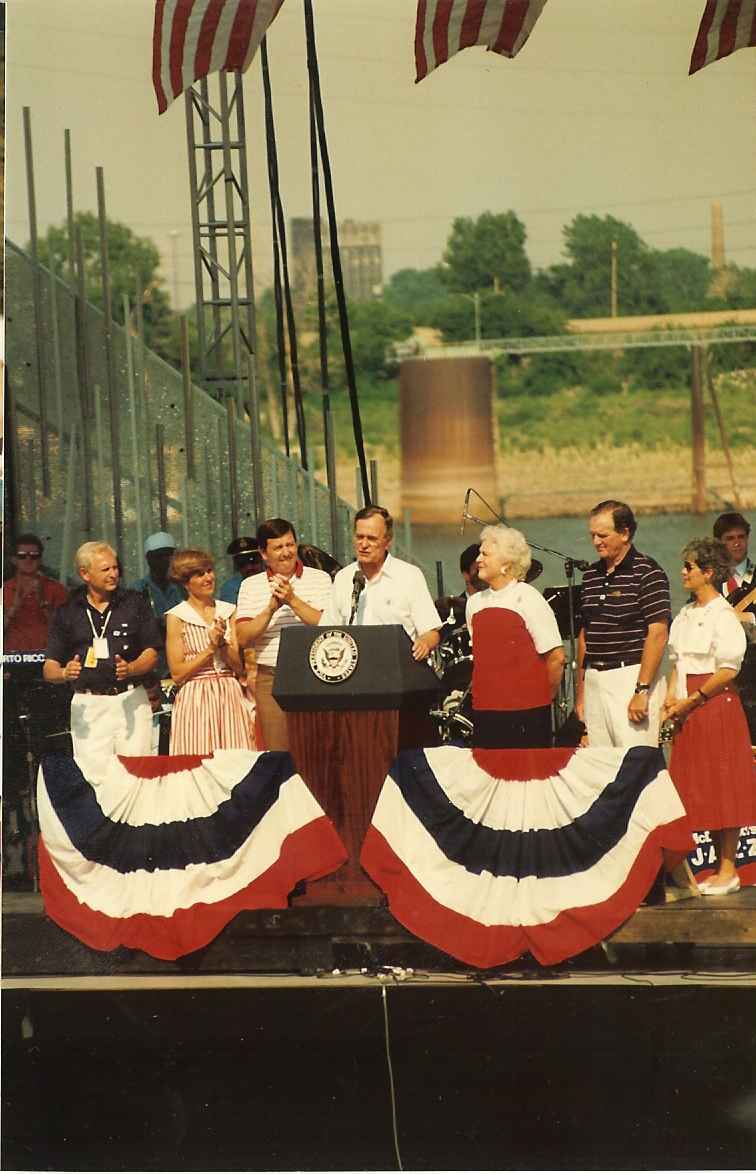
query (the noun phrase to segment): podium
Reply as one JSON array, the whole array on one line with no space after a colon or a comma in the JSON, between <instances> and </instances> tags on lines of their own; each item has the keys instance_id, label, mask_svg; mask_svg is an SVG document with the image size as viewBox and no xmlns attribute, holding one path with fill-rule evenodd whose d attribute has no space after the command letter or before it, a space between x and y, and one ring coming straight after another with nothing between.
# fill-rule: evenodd
<instances>
[{"instance_id":1,"label":"podium","mask_svg":"<svg viewBox=\"0 0 756 1174\"><path fill-rule=\"evenodd\" d=\"M402 749L439 744L440 738L427 712L438 699L439 680L428 664L411 659L411 642L400 625L311 627L299 625L283 629L272 695L286 713L290 750L299 772L337 828L350 858L335 874L309 884L305 895L292 898L293 905L379 905L384 898L359 866L359 853L382 785L394 756Z\"/></svg>"}]
</instances>

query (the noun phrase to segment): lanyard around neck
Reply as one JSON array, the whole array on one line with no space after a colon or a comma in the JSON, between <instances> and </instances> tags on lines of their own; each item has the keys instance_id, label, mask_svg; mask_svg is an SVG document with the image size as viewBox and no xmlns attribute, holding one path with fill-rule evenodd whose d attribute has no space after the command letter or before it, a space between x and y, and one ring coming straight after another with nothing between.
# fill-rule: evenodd
<instances>
[{"instance_id":1,"label":"lanyard around neck","mask_svg":"<svg viewBox=\"0 0 756 1174\"><path fill-rule=\"evenodd\" d=\"M87 607L86 612L90 625L94 639L104 638L112 612L112 607L108 612L103 624L101 632L98 634L95 628L89 608Z\"/></svg>"}]
</instances>

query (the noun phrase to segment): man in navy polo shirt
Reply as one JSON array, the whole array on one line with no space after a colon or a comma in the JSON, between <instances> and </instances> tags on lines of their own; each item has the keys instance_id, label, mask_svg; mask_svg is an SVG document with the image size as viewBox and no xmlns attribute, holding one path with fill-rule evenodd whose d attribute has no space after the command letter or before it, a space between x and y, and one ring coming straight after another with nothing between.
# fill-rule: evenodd
<instances>
[{"instance_id":1,"label":"man in navy polo shirt","mask_svg":"<svg viewBox=\"0 0 756 1174\"><path fill-rule=\"evenodd\" d=\"M121 589L117 554L104 542L86 542L76 552L75 563L83 584L53 616L43 673L46 682L71 685L74 692L71 707L71 731L74 754L87 778L93 779L102 773L115 754L142 756L152 753L152 711L142 679L156 667L161 640L156 618L139 592Z\"/></svg>"},{"instance_id":2,"label":"man in navy polo shirt","mask_svg":"<svg viewBox=\"0 0 756 1174\"><path fill-rule=\"evenodd\" d=\"M660 713L666 687L660 671L671 619L669 584L666 574L655 560L639 552L632 543L637 523L628 504L609 499L598 504L590 513L589 530L599 558L584 574L582 588L583 627L579 635L576 713L586 724L590 746L630 747L636 745L658 745Z\"/></svg>"}]
</instances>

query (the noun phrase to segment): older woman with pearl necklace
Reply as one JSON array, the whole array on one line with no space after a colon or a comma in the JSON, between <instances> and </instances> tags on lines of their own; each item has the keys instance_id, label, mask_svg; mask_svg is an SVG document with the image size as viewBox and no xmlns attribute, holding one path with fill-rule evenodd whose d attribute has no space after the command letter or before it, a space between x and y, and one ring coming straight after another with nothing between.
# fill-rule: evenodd
<instances>
[{"instance_id":1,"label":"older woman with pearl necklace","mask_svg":"<svg viewBox=\"0 0 756 1174\"><path fill-rule=\"evenodd\" d=\"M718 872L700 887L705 896L725 896L741 888L735 862L740 827L756 821L756 781L747 723L740 700L733 686L746 649L746 637L734 611L719 591L730 570L726 548L718 539L693 539L683 550L682 581L693 597L673 621L669 642L669 652L673 665L662 715L680 727L674 739L669 771L685 805L692 830L711 830L718 848Z\"/></svg>"},{"instance_id":2,"label":"older woman with pearl necklace","mask_svg":"<svg viewBox=\"0 0 756 1174\"><path fill-rule=\"evenodd\" d=\"M521 532L503 525L484 527L478 559L478 576L487 588L469 597L465 615L473 643L473 695L474 745L489 748L515 746L544 747L551 744L551 702L559 687L565 661L563 645L554 613L538 591L524 582L531 563L530 548Z\"/></svg>"}]
</instances>

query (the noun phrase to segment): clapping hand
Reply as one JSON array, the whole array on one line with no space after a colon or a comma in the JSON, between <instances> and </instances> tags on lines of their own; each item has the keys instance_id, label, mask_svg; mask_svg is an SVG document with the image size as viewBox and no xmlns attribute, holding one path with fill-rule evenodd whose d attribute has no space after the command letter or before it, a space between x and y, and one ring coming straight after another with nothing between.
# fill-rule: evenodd
<instances>
[{"instance_id":1,"label":"clapping hand","mask_svg":"<svg viewBox=\"0 0 756 1174\"><path fill-rule=\"evenodd\" d=\"M290 603L294 593L293 587L290 580L279 575L275 575L272 580L271 585L273 597L277 600L279 605Z\"/></svg>"},{"instance_id":2,"label":"clapping hand","mask_svg":"<svg viewBox=\"0 0 756 1174\"><path fill-rule=\"evenodd\" d=\"M220 618L216 618L213 623L210 629L210 643L213 648L219 648L226 643L225 634L225 621Z\"/></svg>"}]
</instances>

